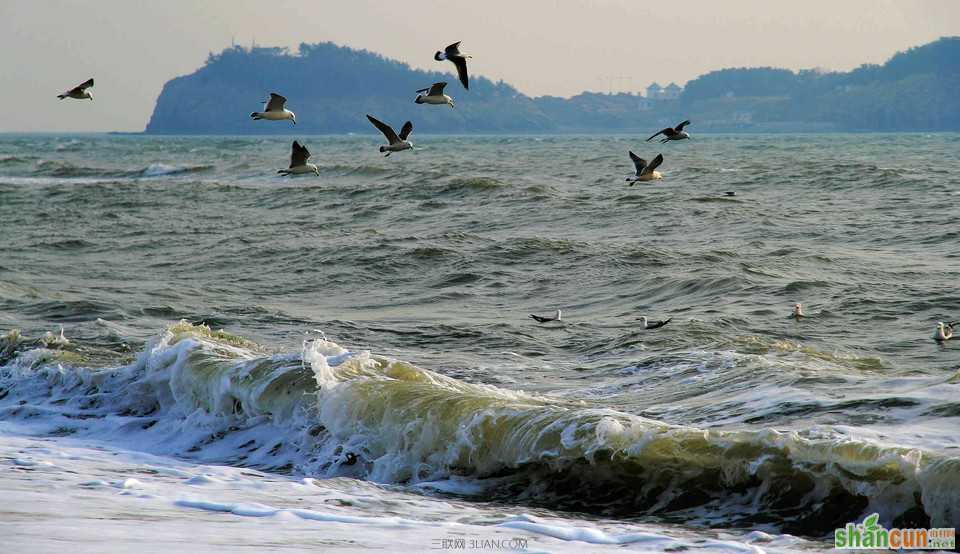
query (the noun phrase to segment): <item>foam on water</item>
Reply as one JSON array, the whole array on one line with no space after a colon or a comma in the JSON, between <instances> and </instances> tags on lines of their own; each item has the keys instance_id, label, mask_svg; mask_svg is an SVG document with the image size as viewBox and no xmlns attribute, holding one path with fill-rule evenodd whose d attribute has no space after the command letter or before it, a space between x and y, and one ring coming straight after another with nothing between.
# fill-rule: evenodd
<instances>
[{"instance_id":1,"label":"foam on water","mask_svg":"<svg viewBox=\"0 0 960 554\"><path fill-rule=\"evenodd\" d=\"M558 506L586 512L694 517L720 525L749 525L773 519L781 529L817 534L876 510L887 523L909 518L939 526L958 525L960 460L915 448L886 446L833 432L725 431L674 425L589 404L456 380L395 359L345 349L327 339L306 340L302 354L266 354L262 347L240 337L180 322L151 343L131 365L96 370L63 364L57 336L41 347L16 352L0 371L0 414L4 420L24 422L34 433L96 438L154 453L325 478L345 476L377 482L414 485L466 479L470 495L531 505Z\"/></svg>"}]
</instances>

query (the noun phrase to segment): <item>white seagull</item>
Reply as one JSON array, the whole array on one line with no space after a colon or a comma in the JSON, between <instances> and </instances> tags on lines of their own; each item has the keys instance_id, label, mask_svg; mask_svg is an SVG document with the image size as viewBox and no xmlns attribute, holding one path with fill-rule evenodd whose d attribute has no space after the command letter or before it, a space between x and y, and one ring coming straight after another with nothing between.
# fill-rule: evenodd
<instances>
[{"instance_id":1,"label":"white seagull","mask_svg":"<svg viewBox=\"0 0 960 554\"><path fill-rule=\"evenodd\" d=\"M530 314L530 317L539 323L546 323L552 321L562 321L562 312L558 309L553 316L541 316L533 314Z\"/></svg>"},{"instance_id":2,"label":"white seagull","mask_svg":"<svg viewBox=\"0 0 960 554\"><path fill-rule=\"evenodd\" d=\"M672 318L669 318L665 320L660 320L649 324L647 317L642 316L638 318L642 325L644 329L649 330L656 329L662 327L666 325L670 322Z\"/></svg>"},{"instance_id":3,"label":"white seagull","mask_svg":"<svg viewBox=\"0 0 960 554\"><path fill-rule=\"evenodd\" d=\"M311 155L307 148L301 145L295 140L292 144L292 148L290 165L288 169L277 170L280 175L296 175L300 174L313 173L319 176L319 168L314 164L307 162Z\"/></svg>"},{"instance_id":4,"label":"white seagull","mask_svg":"<svg viewBox=\"0 0 960 554\"><path fill-rule=\"evenodd\" d=\"M381 145L379 149L380 152L387 152L386 158L392 153L414 148L413 145L407 138L412 131L413 125L411 121L405 122L399 135L395 132L393 128L368 114L366 117L388 140L389 144L385 146Z\"/></svg>"},{"instance_id":5,"label":"white seagull","mask_svg":"<svg viewBox=\"0 0 960 554\"><path fill-rule=\"evenodd\" d=\"M685 126L691 123L689 120L685 120L674 128L669 127L662 129L645 140L649 141L662 133L665 137L659 142L664 143L669 141L678 140L689 139L690 135L685 131L683 130Z\"/></svg>"},{"instance_id":6,"label":"white seagull","mask_svg":"<svg viewBox=\"0 0 960 554\"><path fill-rule=\"evenodd\" d=\"M61 100L66 98L81 99L93 99L92 93L86 90L94 86L94 79L91 78L83 83L57 96Z\"/></svg>"},{"instance_id":7,"label":"white seagull","mask_svg":"<svg viewBox=\"0 0 960 554\"><path fill-rule=\"evenodd\" d=\"M950 322L952 323L937 322L937 326L933 338L936 342L943 342L952 339L954 335L954 326L960 322Z\"/></svg>"},{"instance_id":8,"label":"white seagull","mask_svg":"<svg viewBox=\"0 0 960 554\"><path fill-rule=\"evenodd\" d=\"M796 303L793 308L792 313L790 317L792 317L797 320L798 320L807 316L803 312L801 303Z\"/></svg>"},{"instance_id":9,"label":"white seagull","mask_svg":"<svg viewBox=\"0 0 960 554\"><path fill-rule=\"evenodd\" d=\"M438 82L427 88L416 91L418 94L415 100L416 104L427 104L442 105L446 104L453 108L454 104L452 98L444 93L444 89L447 84L446 82Z\"/></svg>"},{"instance_id":10,"label":"white seagull","mask_svg":"<svg viewBox=\"0 0 960 554\"><path fill-rule=\"evenodd\" d=\"M663 161L663 157L660 153L649 163L644 159L629 151L630 157L634 163L636 170L635 176L627 177L626 181L630 182L632 187L637 181L644 181L659 180L663 178L662 174L655 169L660 166Z\"/></svg>"},{"instance_id":11,"label":"white seagull","mask_svg":"<svg viewBox=\"0 0 960 554\"><path fill-rule=\"evenodd\" d=\"M276 93L270 93L270 98L265 103L265 109L261 112L251 112L250 117L255 120L265 119L270 120L290 120L296 125L295 113L285 108L286 98Z\"/></svg>"},{"instance_id":12,"label":"white seagull","mask_svg":"<svg viewBox=\"0 0 960 554\"><path fill-rule=\"evenodd\" d=\"M465 89L469 89L469 80L467 68L466 59L473 57L462 54L459 50L460 41L446 47L444 51L437 51L435 54L435 61L449 60L456 66L459 79Z\"/></svg>"}]
</instances>

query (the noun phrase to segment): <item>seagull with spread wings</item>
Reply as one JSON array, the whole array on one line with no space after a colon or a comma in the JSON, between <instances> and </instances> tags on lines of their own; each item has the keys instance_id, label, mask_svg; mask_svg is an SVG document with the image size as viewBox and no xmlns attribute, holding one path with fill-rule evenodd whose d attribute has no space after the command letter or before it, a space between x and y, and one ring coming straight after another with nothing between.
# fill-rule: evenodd
<instances>
[{"instance_id":1,"label":"seagull with spread wings","mask_svg":"<svg viewBox=\"0 0 960 554\"><path fill-rule=\"evenodd\" d=\"M662 174L655 169L663 163L663 158L662 154L658 154L652 161L648 162L631 151L628 152L636 168L636 175L627 177L626 181L630 182L632 187L637 181L645 181L658 180L663 178Z\"/></svg>"},{"instance_id":2,"label":"seagull with spread wings","mask_svg":"<svg viewBox=\"0 0 960 554\"><path fill-rule=\"evenodd\" d=\"M61 100L66 98L81 99L93 99L92 93L86 90L94 86L94 79L91 78L83 83L57 96Z\"/></svg>"},{"instance_id":3,"label":"seagull with spread wings","mask_svg":"<svg viewBox=\"0 0 960 554\"><path fill-rule=\"evenodd\" d=\"M691 123L689 120L685 120L675 127L669 127L662 129L645 140L649 141L662 133L665 137L659 142L664 143L669 141L689 139L690 135L683 128Z\"/></svg>"},{"instance_id":4,"label":"seagull with spread wings","mask_svg":"<svg viewBox=\"0 0 960 554\"><path fill-rule=\"evenodd\" d=\"M449 60L456 66L459 79L465 89L469 89L469 80L466 59L473 57L462 54L459 50L460 41L446 47L444 51L437 51L435 54L435 61Z\"/></svg>"},{"instance_id":5,"label":"seagull with spread wings","mask_svg":"<svg viewBox=\"0 0 960 554\"><path fill-rule=\"evenodd\" d=\"M301 145L295 140L292 144L292 148L290 165L288 169L277 170L280 175L296 175L309 173L313 173L319 176L319 168L314 164L307 162L311 155L309 151L306 147Z\"/></svg>"},{"instance_id":6,"label":"seagull with spread wings","mask_svg":"<svg viewBox=\"0 0 960 554\"><path fill-rule=\"evenodd\" d=\"M427 88L416 91L418 94L415 100L416 104L427 104L442 105L446 104L453 108L454 104L452 98L444 93L444 89L447 84L446 82L438 82Z\"/></svg>"},{"instance_id":7,"label":"seagull with spread wings","mask_svg":"<svg viewBox=\"0 0 960 554\"><path fill-rule=\"evenodd\" d=\"M265 103L265 107L264 111L251 113L250 117L255 120L265 119L268 120L284 120L289 119L296 125L296 120L295 113L285 108L286 98L276 93L270 93L270 97Z\"/></svg>"},{"instance_id":8,"label":"seagull with spread wings","mask_svg":"<svg viewBox=\"0 0 960 554\"><path fill-rule=\"evenodd\" d=\"M382 145L378 148L380 152L387 152L386 158L392 153L414 148L413 145L407 138L412 131L413 125L411 121L405 122L398 136L392 127L380 121L368 114L366 117L385 137L389 143L387 146Z\"/></svg>"}]
</instances>

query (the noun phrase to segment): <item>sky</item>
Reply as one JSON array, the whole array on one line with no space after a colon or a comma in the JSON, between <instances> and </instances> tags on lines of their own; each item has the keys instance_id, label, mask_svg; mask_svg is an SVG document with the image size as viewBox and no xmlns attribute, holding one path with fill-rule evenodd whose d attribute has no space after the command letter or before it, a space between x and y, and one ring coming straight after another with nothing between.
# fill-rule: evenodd
<instances>
[{"instance_id":1,"label":"sky","mask_svg":"<svg viewBox=\"0 0 960 554\"><path fill-rule=\"evenodd\" d=\"M0 132L143 131L165 81L197 70L211 53L232 45L288 46L325 41L374 51L424 69L453 69L433 60L433 52L461 39L461 50L472 55L471 72L510 83L527 95L571 96L583 91L639 91L652 82L681 84L711 70L729 67L764 66L849 70L863 63L882 63L896 52L949 35L960 35L960 0L808 0L792 2L772 0L684 0L680 2L636 0L489 0L466 2L450 0L207 0L202 2L183 0L0 0L0 97L7 109L0 121ZM56 94L95 76L94 101L56 100Z\"/></svg>"}]
</instances>

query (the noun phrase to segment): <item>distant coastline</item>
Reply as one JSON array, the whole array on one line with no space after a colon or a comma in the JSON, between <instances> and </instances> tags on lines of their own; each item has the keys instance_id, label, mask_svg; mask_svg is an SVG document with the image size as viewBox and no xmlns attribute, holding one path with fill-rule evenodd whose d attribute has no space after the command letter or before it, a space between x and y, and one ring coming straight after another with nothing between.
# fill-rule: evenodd
<instances>
[{"instance_id":1,"label":"distant coastline","mask_svg":"<svg viewBox=\"0 0 960 554\"><path fill-rule=\"evenodd\" d=\"M387 122L415 121L415 133L460 134L557 134L641 132L691 118L693 133L902 132L960 131L960 37L948 37L895 55L883 65L864 65L850 72L764 68L738 68L713 71L688 82L686 86L648 87L646 93L582 93L569 99L549 96L527 97L509 84L475 76L469 92L462 89L452 74L417 70L374 53L325 43L300 45L296 54L280 48L230 48L209 57L205 65L192 74L175 78L165 84L144 132L148 134L317 134L370 133L364 113L375 113ZM254 100L274 91L282 92L298 115L298 124L254 122L245 116L258 107ZM451 109L413 105L414 91L437 81L448 81L458 107Z\"/></svg>"}]
</instances>

